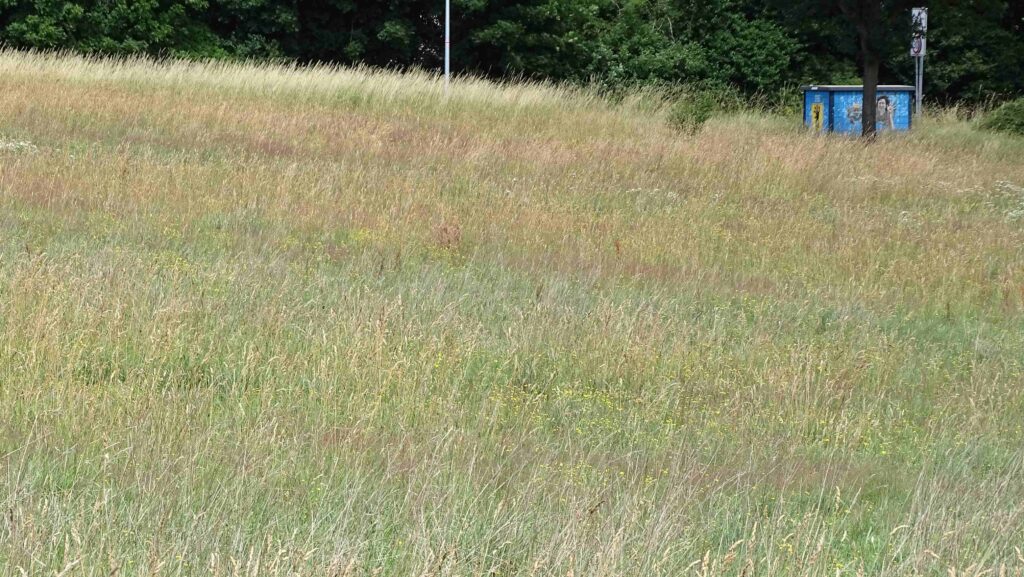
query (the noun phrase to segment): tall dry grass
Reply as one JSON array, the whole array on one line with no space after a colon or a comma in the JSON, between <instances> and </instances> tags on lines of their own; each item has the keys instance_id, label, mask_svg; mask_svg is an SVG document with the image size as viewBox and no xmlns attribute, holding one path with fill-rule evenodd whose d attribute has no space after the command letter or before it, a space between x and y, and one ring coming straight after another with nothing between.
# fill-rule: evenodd
<instances>
[{"instance_id":1,"label":"tall dry grass","mask_svg":"<svg viewBox=\"0 0 1024 577\"><path fill-rule=\"evenodd\" d=\"M812 138L786 118L746 114L717 119L692 136L668 129L663 109L642 95L617 105L569 88L460 80L446 97L435 77L345 69L105 60L3 51L0 55L0 508L0 573L17 575L1020 575L1024 572L1024 392L1024 141L982 134L952 117L930 116L914 131L867 146L842 138Z\"/></svg>"}]
</instances>

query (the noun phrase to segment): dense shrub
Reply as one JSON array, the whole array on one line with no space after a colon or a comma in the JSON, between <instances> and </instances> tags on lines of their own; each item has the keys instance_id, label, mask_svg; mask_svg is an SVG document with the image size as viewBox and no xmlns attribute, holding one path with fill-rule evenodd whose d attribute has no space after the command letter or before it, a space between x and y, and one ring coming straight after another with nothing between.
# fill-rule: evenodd
<instances>
[{"instance_id":1,"label":"dense shrub","mask_svg":"<svg viewBox=\"0 0 1024 577\"><path fill-rule=\"evenodd\" d=\"M691 133L698 131L702 125L718 113L734 111L744 106L745 100L735 87L726 84L714 83L702 83L685 88L674 95L674 101L669 110L668 121L671 126L680 130Z\"/></svg>"},{"instance_id":2,"label":"dense shrub","mask_svg":"<svg viewBox=\"0 0 1024 577\"><path fill-rule=\"evenodd\" d=\"M988 130L1006 132L1024 136L1024 98L1019 98L1015 100L1007 102L984 117L981 121L981 127Z\"/></svg>"},{"instance_id":3,"label":"dense shrub","mask_svg":"<svg viewBox=\"0 0 1024 577\"><path fill-rule=\"evenodd\" d=\"M680 130L691 133L698 131L703 124L713 116L715 109L713 101L701 95L682 97L674 102L669 113L669 121L670 125Z\"/></svg>"}]
</instances>

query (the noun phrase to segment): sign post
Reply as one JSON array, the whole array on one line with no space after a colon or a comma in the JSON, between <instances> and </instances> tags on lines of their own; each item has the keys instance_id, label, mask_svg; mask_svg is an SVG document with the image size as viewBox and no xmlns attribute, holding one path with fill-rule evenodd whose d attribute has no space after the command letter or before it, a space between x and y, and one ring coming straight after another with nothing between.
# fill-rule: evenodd
<instances>
[{"instance_id":1,"label":"sign post","mask_svg":"<svg viewBox=\"0 0 1024 577\"><path fill-rule=\"evenodd\" d=\"M910 55L914 58L915 64L915 115L919 116L921 112L921 104L923 93L924 60L926 52L926 42L928 18L927 7L912 8L912 41L910 49Z\"/></svg>"}]
</instances>

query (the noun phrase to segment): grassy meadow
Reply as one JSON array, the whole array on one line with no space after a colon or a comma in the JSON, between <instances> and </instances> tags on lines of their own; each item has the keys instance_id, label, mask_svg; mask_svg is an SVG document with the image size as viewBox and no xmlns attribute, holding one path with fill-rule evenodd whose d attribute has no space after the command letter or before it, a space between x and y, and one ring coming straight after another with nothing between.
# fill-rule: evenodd
<instances>
[{"instance_id":1,"label":"grassy meadow","mask_svg":"<svg viewBox=\"0 0 1024 577\"><path fill-rule=\"evenodd\" d=\"M0 576L702 576L1024 576L1024 139L985 134L952 113L935 112L906 135L888 135L869 147L849 138L807 136L796 118L752 112L714 119L693 135L672 130L657 97L640 94L615 104L569 88L459 80L447 96L434 76L339 69L100 60L0 51Z\"/></svg>"}]
</instances>

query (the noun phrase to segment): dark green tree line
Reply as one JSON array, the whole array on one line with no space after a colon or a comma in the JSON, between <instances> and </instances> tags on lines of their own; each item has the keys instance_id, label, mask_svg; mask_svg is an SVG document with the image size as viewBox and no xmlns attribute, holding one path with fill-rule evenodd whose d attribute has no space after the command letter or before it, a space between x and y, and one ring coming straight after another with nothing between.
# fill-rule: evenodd
<instances>
[{"instance_id":1,"label":"dark green tree line","mask_svg":"<svg viewBox=\"0 0 1024 577\"><path fill-rule=\"evenodd\" d=\"M810 82L826 83L859 82L865 63L864 39L852 10L878 5L876 34L878 79L883 82L912 82L913 64L908 55L909 4L927 5L931 13L926 90L933 99L975 101L1024 93L1024 3L1013 0L943 0L908 2L742 0L453 0L453 59L455 71L497 77L512 76L598 84L612 89L652 83L667 85L701 82L731 85L748 94L777 90L779 86ZM281 58L304 62L364 63L372 66L437 68L440 64L444 0L0 0L0 41L8 46L112 54L142 53L157 56L212 58Z\"/></svg>"}]
</instances>

